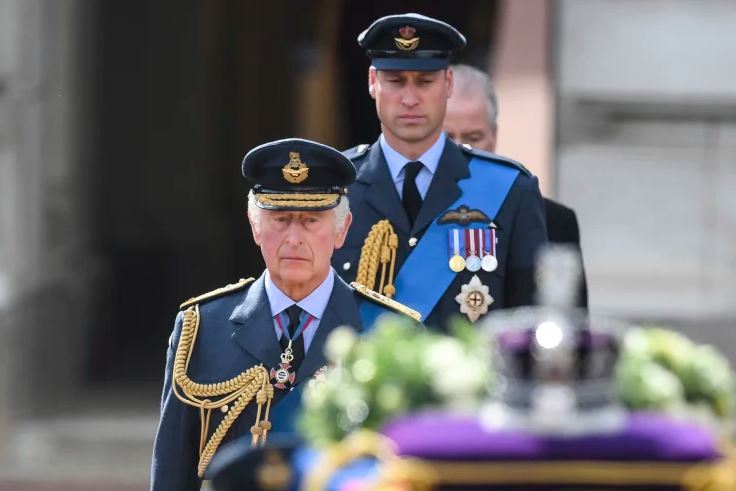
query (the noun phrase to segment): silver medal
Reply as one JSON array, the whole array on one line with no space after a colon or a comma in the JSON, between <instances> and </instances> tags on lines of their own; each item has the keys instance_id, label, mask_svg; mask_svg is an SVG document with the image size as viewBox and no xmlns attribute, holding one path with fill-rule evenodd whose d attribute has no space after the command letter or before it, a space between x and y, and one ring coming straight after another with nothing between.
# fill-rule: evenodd
<instances>
[{"instance_id":1,"label":"silver medal","mask_svg":"<svg viewBox=\"0 0 736 491\"><path fill-rule=\"evenodd\" d=\"M484 271L489 272L496 270L498 266L498 262L495 256L488 254L483 257L481 263L481 267Z\"/></svg>"},{"instance_id":2,"label":"silver medal","mask_svg":"<svg viewBox=\"0 0 736 491\"><path fill-rule=\"evenodd\" d=\"M477 255L471 255L466 258L466 261L465 265L467 270L471 272L476 272L481 269L482 265L482 261Z\"/></svg>"}]
</instances>

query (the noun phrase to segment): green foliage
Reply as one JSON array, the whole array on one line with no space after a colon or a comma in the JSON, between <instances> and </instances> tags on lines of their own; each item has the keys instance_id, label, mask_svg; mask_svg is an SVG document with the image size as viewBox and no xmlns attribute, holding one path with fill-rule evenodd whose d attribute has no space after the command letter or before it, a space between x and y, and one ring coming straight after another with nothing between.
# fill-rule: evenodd
<instances>
[{"instance_id":1,"label":"green foliage","mask_svg":"<svg viewBox=\"0 0 736 491\"><path fill-rule=\"evenodd\" d=\"M390 418L402 413L428 407L445 407L463 409L476 407L484 397L488 384L492 380L490 353L478 330L467 322L453 322L451 336L432 333L406 319L395 316L386 316L381 318L371 332L359 339L351 329L338 328L330 335L325 348L326 355L333 366L310 383L304 393L304 409L299 425L301 432L310 443L319 446L341 439L345 434L357 428L378 429Z\"/></svg>"},{"instance_id":2,"label":"green foliage","mask_svg":"<svg viewBox=\"0 0 736 491\"><path fill-rule=\"evenodd\" d=\"M660 328L632 329L624 338L621 355L616 372L616 386L622 402L634 409L648 409L669 410L688 405L700 410L707 407L716 417L725 419L731 417L736 399L736 380L727 359L712 346L696 344L680 333Z\"/></svg>"}]
</instances>

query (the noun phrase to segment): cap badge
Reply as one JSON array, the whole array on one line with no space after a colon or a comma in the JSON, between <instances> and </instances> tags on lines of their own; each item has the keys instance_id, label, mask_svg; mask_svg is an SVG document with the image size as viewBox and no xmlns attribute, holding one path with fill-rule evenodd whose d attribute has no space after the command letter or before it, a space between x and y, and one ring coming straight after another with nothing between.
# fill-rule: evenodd
<instances>
[{"instance_id":1,"label":"cap badge","mask_svg":"<svg viewBox=\"0 0 736 491\"><path fill-rule=\"evenodd\" d=\"M415 50L418 46L420 38L414 36L416 32L416 29L410 26L406 26L399 29L399 33L401 37L394 38L395 44L397 48L403 51L411 51Z\"/></svg>"},{"instance_id":2,"label":"cap badge","mask_svg":"<svg viewBox=\"0 0 736 491\"><path fill-rule=\"evenodd\" d=\"M289 152L289 156L290 160L282 169L284 179L290 183L297 184L303 182L308 176L309 167L301 161L299 152Z\"/></svg>"}]
</instances>

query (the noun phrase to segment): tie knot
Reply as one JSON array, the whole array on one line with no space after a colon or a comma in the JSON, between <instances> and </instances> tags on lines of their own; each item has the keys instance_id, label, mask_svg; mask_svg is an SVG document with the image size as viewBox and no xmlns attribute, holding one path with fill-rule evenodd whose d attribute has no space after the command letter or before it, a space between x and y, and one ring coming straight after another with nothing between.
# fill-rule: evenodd
<instances>
[{"instance_id":1,"label":"tie knot","mask_svg":"<svg viewBox=\"0 0 736 491\"><path fill-rule=\"evenodd\" d=\"M404 167L405 171L405 179L415 180L417 176L424 166L421 162L417 161L412 162L408 162Z\"/></svg>"},{"instance_id":2,"label":"tie knot","mask_svg":"<svg viewBox=\"0 0 736 491\"><path fill-rule=\"evenodd\" d=\"M300 307L295 304L284 310L289 320L289 324L288 326L289 334L293 336L298 327L299 323L299 317L302 311Z\"/></svg>"}]
</instances>

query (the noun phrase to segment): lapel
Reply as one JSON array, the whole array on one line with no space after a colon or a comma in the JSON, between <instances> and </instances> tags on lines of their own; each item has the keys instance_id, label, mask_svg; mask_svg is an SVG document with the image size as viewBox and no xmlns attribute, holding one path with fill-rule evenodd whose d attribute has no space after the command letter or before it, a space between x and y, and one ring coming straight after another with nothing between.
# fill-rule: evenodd
<instances>
[{"instance_id":1,"label":"lapel","mask_svg":"<svg viewBox=\"0 0 736 491\"><path fill-rule=\"evenodd\" d=\"M327 364L324 352L324 346L327 339L332 330L339 326L350 326L358 331L362 331L362 324L359 313L358 305L351 289L337 274L331 273L335 275L333 290L322 318L313 339L297 374L296 383L309 379L318 369Z\"/></svg>"},{"instance_id":2,"label":"lapel","mask_svg":"<svg viewBox=\"0 0 736 491\"><path fill-rule=\"evenodd\" d=\"M268 298L265 288L265 275L261 275L251 286L244 297L243 302L236 306L229 319L240 326L236 328L232 336L233 340L243 349L269 368L277 366L280 361L280 348L273 325Z\"/></svg>"},{"instance_id":3,"label":"lapel","mask_svg":"<svg viewBox=\"0 0 736 491\"><path fill-rule=\"evenodd\" d=\"M429 225L439 214L460 197L461 191L458 185L458 181L469 176L468 162L460 149L448 137L445 144L438 166L411 232L411 234L415 235Z\"/></svg>"},{"instance_id":4,"label":"lapel","mask_svg":"<svg viewBox=\"0 0 736 491\"><path fill-rule=\"evenodd\" d=\"M357 174L357 181L362 182L368 185L365 195L365 201L380 214L385 217L396 227L408 234L411 228L404 207L400 200L380 146L378 141L372 145L366 161L360 168Z\"/></svg>"}]
</instances>

